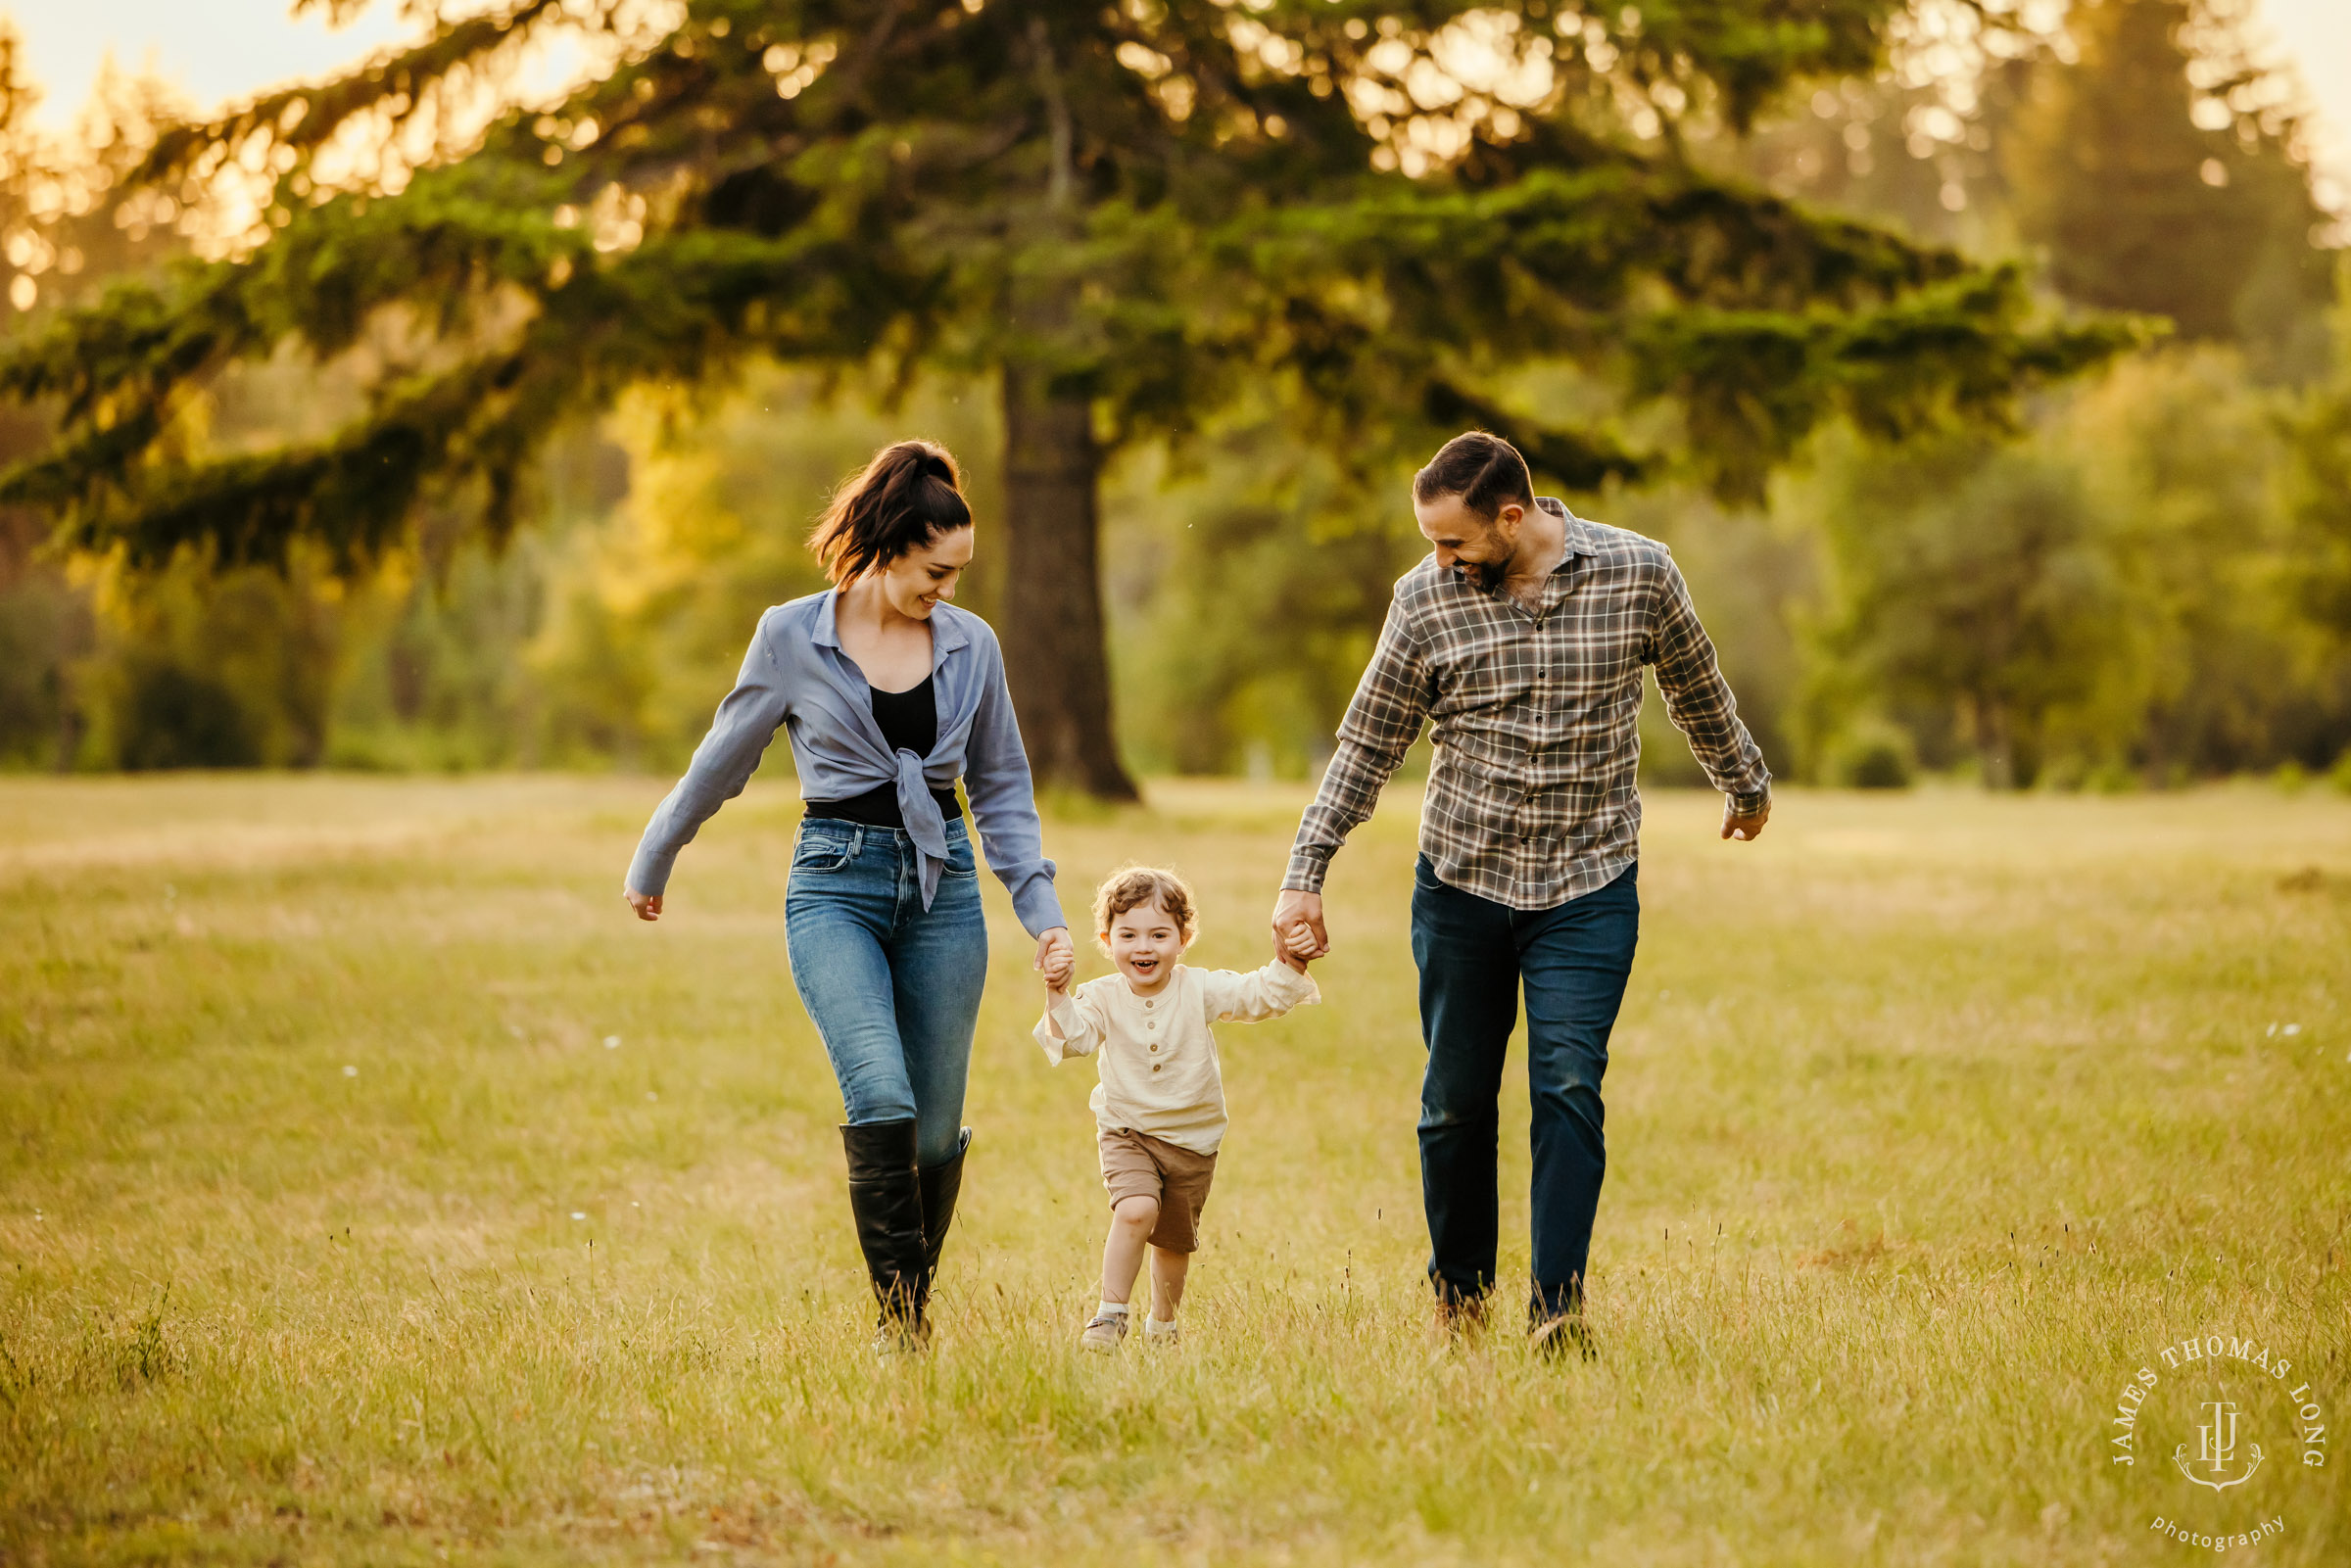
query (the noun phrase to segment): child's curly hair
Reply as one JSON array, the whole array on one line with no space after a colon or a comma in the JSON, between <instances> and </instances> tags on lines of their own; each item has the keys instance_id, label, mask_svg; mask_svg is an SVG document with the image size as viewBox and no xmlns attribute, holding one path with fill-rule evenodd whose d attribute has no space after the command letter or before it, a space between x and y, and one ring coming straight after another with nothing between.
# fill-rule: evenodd
<instances>
[{"instance_id":1,"label":"child's curly hair","mask_svg":"<svg viewBox=\"0 0 2351 1568\"><path fill-rule=\"evenodd\" d=\"M1182 940L1188 945L1197 932L1196 903L1190 886L1177 873L1160 868L1131 865L1112 875L1097 889L1093 904L1093 919L1097 941L1104 944L1114 919L1138 907L1155 903L1175 921Z\"/></svg>"}]
</instances>

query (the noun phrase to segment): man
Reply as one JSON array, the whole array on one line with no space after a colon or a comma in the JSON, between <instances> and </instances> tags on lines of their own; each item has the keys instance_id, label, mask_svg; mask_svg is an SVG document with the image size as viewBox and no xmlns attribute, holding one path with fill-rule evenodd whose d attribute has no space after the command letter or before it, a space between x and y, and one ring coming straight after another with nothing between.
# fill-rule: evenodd
<instances>
[{"instance_id":1,"label":"man","mask_svg":"<svg viewBox=\"0 0 2351 1568\"><path fill-rule=\"evenodd\" d=\"M1532 1120L1533 1337L1547 1353L1571 1344L1590 1354L1580 1315L1589 1246L1605 1166L1601 1082L1637 938L1638 729L1643 666L1654 666L1669 711L1713 785L1727 795L1723 838L1752 840L1768 820L1771 783L1666 546L1633 533L1577 519L1556 499L1535 498L1521 454L1500 437L1474 432L1451 440L1414 480L1415 514L1433 551L1399 582L1382 634L1338 733L1338 747L1300 827L1272 921L1277 937L1304 924L1327 952L1320 892L1330 858L1373 805L1427 719L1436 748L1422 812L1411 921L1427 1063L1417 1130L1439 1319L1451 1329L1483 1320L1497 1252L1497 1096L1521 984L1526 994Z\"/></svg>"}]
</instances>

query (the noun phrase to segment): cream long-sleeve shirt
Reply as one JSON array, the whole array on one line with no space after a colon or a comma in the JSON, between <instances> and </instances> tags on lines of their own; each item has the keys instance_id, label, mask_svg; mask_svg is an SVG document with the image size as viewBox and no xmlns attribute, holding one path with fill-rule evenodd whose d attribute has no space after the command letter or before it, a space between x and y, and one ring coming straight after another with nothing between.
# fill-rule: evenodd
<instances>
[{"instance_id":1,"label":"cream long-sleeve shirt","mask_svg":"<svg viewBox=\"0 0 2351 1568\"><path fill-rule=\"evenodd\" d=\"M1132 1129L1206 1156L1216 1153L1228 1123L1213 1024L1222 1021L1258 1022L1279 1017L1297 1006L1321 1000L1314 979L1277 960L1251 974L1176 966L1169 981L1154 997L1137 996L1120 973L1085 982L1068 996L1049 994L1047 1010L1033 1032L1050 1063L1074 1056L1095 1055L1100 1078L1090 1102L1102 1130Z\"/></svg>"}]
</instances>

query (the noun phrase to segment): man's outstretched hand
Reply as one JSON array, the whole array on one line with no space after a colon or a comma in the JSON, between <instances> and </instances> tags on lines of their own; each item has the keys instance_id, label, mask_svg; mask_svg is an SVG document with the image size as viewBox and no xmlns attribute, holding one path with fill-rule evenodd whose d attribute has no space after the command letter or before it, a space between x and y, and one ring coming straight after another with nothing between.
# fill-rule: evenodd
<instances>
[{"instance_id":1,"label":"man's outstretched hand","mask_svg":"<svg viewBox=\"0 0 2351 1568\"><path fill-rule=\"evenodd\" d=\"M1327 956L1330 944L1323 918L1322 900L1319 893L1286 888L1280 892L1271 917L1272 935L1277 948L1309 960ZM1301 929L1310 934L1312 943L1311 950L1301 952L1291 941L1291 933Z\"/></svg>"},{"instance_id":2,"label":"man's outstretched hand","mask_svg":"<svg viewBox=\"0 0 2351 1568\"><path fill-rule=\"evenodd\" d=\"M1318 942L1313 930L1302 922L1291 927L1285 939L1277 935L1275 943L1275 959L1300 974L1305 974L1316 953Z\"/></svg>"},{"instance_id":3,"label":"man's outstretched hand","mask_svg":"<svg viewBox=\"0 0 2351 1568\"><path fill-rule=\"evenodd\" d=\"M1743 816L1737 813L1730 797L1726 796L1723 822L1719 835L1726 840L1751 840L1758 837L1770 816L1770 802L1767 796L1755 814Z\"/></svg>"}]
</instances>

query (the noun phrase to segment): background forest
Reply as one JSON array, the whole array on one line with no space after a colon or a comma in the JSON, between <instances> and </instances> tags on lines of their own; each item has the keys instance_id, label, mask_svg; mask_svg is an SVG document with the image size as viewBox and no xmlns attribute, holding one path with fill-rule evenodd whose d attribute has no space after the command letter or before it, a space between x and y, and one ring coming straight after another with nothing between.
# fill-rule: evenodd
<instances>
[{"instance_id":1,"label":"background forest","mask_svg":"<svg viewBox=\"0 0 2351 1568\"><path fill-rule=\"evenodd\" d=\"M2100 0L2032 32L1961 28L1963 9L1921 4L1890 68L1772 103L1747 137L1722 130L1687 151L1701 166L1991 261L2021 260L2045 294L2075 307L2162 318L2144 348L2027 404L2012 432L1944 430L1891 445L1833 424L1745 503L1678 469L1569 494L1578 511L1671 543L1775 772L1815 781L1892 786L1931 769L2003 787L2134 788L2241 772L2351 775L2351 338L2337 192L2307 167L2292 86L2250 58L2241 10L2218 0ZM1003 590L984 530L1004 509L1003 414L985 369L934 368L913 382L755 362L718 386L644 386L545 451L524 524L502 543L435 510L360 571L305 543L281 568L58 547L41 510L0 510L0 759L22 769L609 767L662 771L681 763L730 681L758 609L819 585L799 543L828 487L888 438L924 433L964 454L984 537L965 603L990 616ZM1333 451L1269 384L1238 386L1181 437L1127 443L1103 477L1102 582L1120 746L1130 771L1301 777L1318 764L1401 571L1422 552L1403 497L1420 450ZM202 242L165 198L112 207L97 200L171 109L158 88L116 83L67 148L25 128L29 84L11 71L0 109L0 211L13 332ZM216 451L259 451L327 429L358 405L368 356L397 356L395 320L324 370L292 355L224 371L204 397L202 439ZM1511 369L1493 401L1623 423L1664 420L1565 363ZM51 433L38 406L0 425L0 464L35 454ZM1645 760L1662 782L1698 781L1660 718Z\"/></svg>"}]
</instances>

